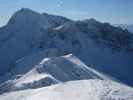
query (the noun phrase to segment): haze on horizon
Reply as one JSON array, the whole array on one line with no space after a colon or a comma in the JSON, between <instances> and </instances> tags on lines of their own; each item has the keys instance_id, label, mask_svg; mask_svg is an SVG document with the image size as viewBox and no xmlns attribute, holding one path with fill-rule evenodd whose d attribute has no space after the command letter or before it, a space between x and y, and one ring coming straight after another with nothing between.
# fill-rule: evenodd
<instances>
[{"instance_id":1,"label":"haze on horizon","mask_svg":"<svg viewBox=\"0 0 133 100\"><path fill-rule=\"evenodd\" d=\"M6 24L14 12L22 8L29 8L42 13L44 12L48 13L53 14L64 16L72 19L77 20L85 19L94 18L100 21L105 22L109 22L112 24L133 24L133 15L132 11L133 7L133 0L0 0L0 26L2 26Z\"/></svg>"}]
</instances>

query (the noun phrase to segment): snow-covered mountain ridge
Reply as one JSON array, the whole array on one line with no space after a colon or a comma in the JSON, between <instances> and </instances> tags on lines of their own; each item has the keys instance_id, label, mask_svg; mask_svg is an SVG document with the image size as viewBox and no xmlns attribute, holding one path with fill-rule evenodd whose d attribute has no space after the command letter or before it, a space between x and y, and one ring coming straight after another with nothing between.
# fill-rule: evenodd
<instances>
[{"instance_id":1,"label":"snow-covered mountain ridge","mask_svg":"<svg viewBox=\"0 0 133 100\"><path fill-rule=\"evenodd\" d=\"M69 54L69 55L57 57L45 58L38 62L32 67L33 66L29 66L29 70L24 71L26 70L18 66L17 65L10 74L10 79L12 79L13 80L9 80L0 85L0 93L8 92L13 91L28 89L33 88L40 88L42 87L51 85L64 82L76 80L93 79L110 80L110 81L112 80L116 81L114 79L110 77L105 75L106 74L102 74L89 66L87 66L81 61L76 57L71 54ZM25 67L27 66L22 66ZM38 56L39 58L39 55ZM26 65L26 62L25 63Z\"/></svg>"},{"instance_id":2,"label":"snow-covered mountain ridge","mask_svg":"<svg viewBox=\"0 0 133 100\"><path fill-rule=\"evenodd\" d=\"M12 74L17 78L9 78L13 80L10 80L0 85L0 93L2 93L0 96L0 100L8 100L12 97L12 100L45 100L43 99L50 100L86 100L90 99L95 100L132 100L133 96L133 88L127 86L119 82L105 74L101 73L94 69L89 66L87 66L81 61L78 58L71 54L63 56L57 57L42 58L42 54L44 54L42 52L35 56L43 60L38 61L37 59L34 59L35 55L31 55L21 59L17 62L17 66L13 69ZM31 63L36 63L36 65L32 67L33 66L29 66L29 70L25 71L20 65L24 66L25 68L28 63L29 63L30 59L33 59ZM25 62L25 67L23 64L23 62ZM24 71L25 73L22 72Z\"/></svg>"},{"instance_id":3,"label":"snow-covered mountain ridge","mask_svg":"<svg viewBox=\"0 0 133 100\"><path fill-rule=\"evenodd\" d=\"M106 23L100 23L94 19L79 21L75 21L59 16L50 15L45 13L41 14L26 8L24 8L15 13L11 18L7 25L0 29L0 66L1 82L9 80L7 73L11 73L15 66L19 66L20 69L32 69L29 67L36 65L36 63L44 58L55 56L60 56L71 53L80 59L87 65L92 67L102 72L107 73L112 76L129 85L133 85L133 79L132 75L133 65L132 59L133 57L132 53L133 49L132 40L132 34L129 32L120 28L118 28ZM38 52L45 51L42 56L38 57ZM52 55L46 55L50 53L48 52L52 52ZM34 57L29 56L34 54ZM21 64L16 62L21 62ZM34 59L33 61L32 63L32 59Z\"/></svg>"}]
</instances>

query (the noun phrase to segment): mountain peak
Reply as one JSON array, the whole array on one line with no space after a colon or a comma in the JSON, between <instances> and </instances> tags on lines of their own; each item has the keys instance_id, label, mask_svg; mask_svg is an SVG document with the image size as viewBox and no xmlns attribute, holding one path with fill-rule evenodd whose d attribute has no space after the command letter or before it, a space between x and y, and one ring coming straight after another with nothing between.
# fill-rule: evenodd
<instances>
[{"instance_id":1,"label":"mountain peak","mask_svg":"<svg viewBox=\"0 0 133 100\"><path fill-rule=\"evenodd\" d=\"M95 21L93 22L97 21L96 22L98 21L94 18L87 19L90 21Z\"/></svg>"},{"instance_id":2,"label":"mountain peak","mask_svg":"<svg viewBox=\"0 0 133 100\"><path fill-rule=\"evenodd\" d=\"M17 12L33 12L31 9L27 8L22 8Z\"/></svg>"},{"instance_id":3,"label":"mountain peak","mask_svg":"<svg viewBox=\"0 0 133 100\"><path fill-rule=\"evenodd\" d=\"M22 27L26 25L28 25L32 27L34 26L32 25L39 25L40 27L40 24L43 28L45 25L45 27L49 26L47 27L55 27L60 26L60 25L65 23L66 22L71 21L71 20L61 16L53 15L47 13L43 13L41 14L35 11L30 10L32 9L26 8L21 8L21 9L14 13L10 20L9 19L8 25L12 26L12 25L16 27L16 26L18 27Z\"/></svg>"},{"instance_id":4,"label":"mountain peak","mask_svg":"<svg viewBox=\"0 0 133 100\"><path fill-rule=\"evenodd\" d=\"M38 13L28 8L22 8L15 13L14 14L13 16L21 15L25 15L38 14Z\"/></svg>"},{"instance_id":5,"label":"mountain peak","mask_svg":"<svg viewBox=\"0 0 133 100\"><path fill-rule=\"evenodd\" d=\"M87 19L83 20L83 22L92 23L101 23L94 18L89 18L91 19Z\"/></svg>"},{"instance_id":6,"label":"mountain peak","mask_svg":"<svg viewBox=\"0 0 133 100\"><path fill-rule=\"evenodd\" d=\"M21 9L15 12L11 18L8 23L10 25L11 24L12 26L12 24L16 25L17 23L18 27L21 23L21 25L27 23L28 23L28 21L32 19L36 19L40 16L38 15L42 15L36 12L31 10L32 9L26 8L21 8ZM19 24L19 25L18 26L18 24Z\"/></svg>"}]
</instances>

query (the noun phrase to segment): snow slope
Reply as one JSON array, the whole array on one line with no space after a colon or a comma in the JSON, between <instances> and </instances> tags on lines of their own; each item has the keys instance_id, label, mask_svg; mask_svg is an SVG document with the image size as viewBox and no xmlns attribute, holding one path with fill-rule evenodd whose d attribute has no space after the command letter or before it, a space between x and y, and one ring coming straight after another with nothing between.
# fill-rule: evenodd
<instances>
[{"instance_id":1,"label":"snow slope","mask_svg":"<svg viewBox=\"0 0 133 100\"><path fill-rule=\"evenodd\" d=\"M11 100L9 99L16 100L133 100L133 89L129 87L125 86L121 84L105 80L91 79L93 80L86 80L74 81L63 83L56 85L55 85L48 87L37 89L31 89L23 91L8 93L1 95L0 96L0 100Z\"/></svg>"},{"instance_id":2,"label":"snow slope","mask_svg":"<svg viewBox=\"0 0 133 100\"><path fill-rule=\"evenodd\" d=\"M23 69L22 66L20 69L20 65L15 67L14 70L11 75L9 79L0 85L0 93L2 93L12 91L22 90L32 88L38 88L55 84L70 81L75 80L92 79L110 80L114 80L114 79L97 71L89 66L87 66L81 61L76 57L71 54L64 56L57 57L45 58L44 58L40 61L36 62L36 65L32 66L29 66L29 70L27 67L28 70ZM38 54L38 58L40 57ZM26 62L25 63L26 65ZM25 66L24 67L25 69Z\"/></svg>"},{"instance_id":3,"label":"snow slope","mask_svg":"<svg viewBox=\"0 0 133 100\"><path fill-rule=\"evenodd\" d=\"M1 28L0 29L0 55L3 57L0 57L0 70L1 68L0 74L2 74L3 75L6 71L7 73L8 68L14 64L16 60L28 55L32 52L35 51L36 47L37 47L41 48L38 43L38 42L42 42L40 40L43 34L44 37L45 35L45 41L48 41L47 37L49 37L45 34L45 30L51 28L56 27L70 20L67 19L63 17L58 16L54 17L51 15L45 14L41 14L31 10L27 8L22 8L22 9L13 14L13 15L6 26ZM46 49L48 49L47 47Z\"/></svg>"}]
</instances>

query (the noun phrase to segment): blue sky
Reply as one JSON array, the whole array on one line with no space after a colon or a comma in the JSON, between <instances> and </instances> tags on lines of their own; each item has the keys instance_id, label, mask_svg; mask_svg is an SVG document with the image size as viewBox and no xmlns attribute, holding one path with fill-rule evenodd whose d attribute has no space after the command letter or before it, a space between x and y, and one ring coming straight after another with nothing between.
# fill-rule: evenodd
<instances>
[{"instance_id":1,"label":"blue sky","mask_svg":"<svg viewBox=\"0 0 133 100\"><path fill-rule=\"evenodd\" d=\"M65 16L69 18L77 20L78 19L96 18L98 20L104 22L109 22L113 24L133 24L133 0L0 0L0 26L1 26L7 23L7 22L13 13L21 8L30 8L34 10L43 13L41 12L46 12L51 14L55 14Z\"/></svg>"}]
</instances>

